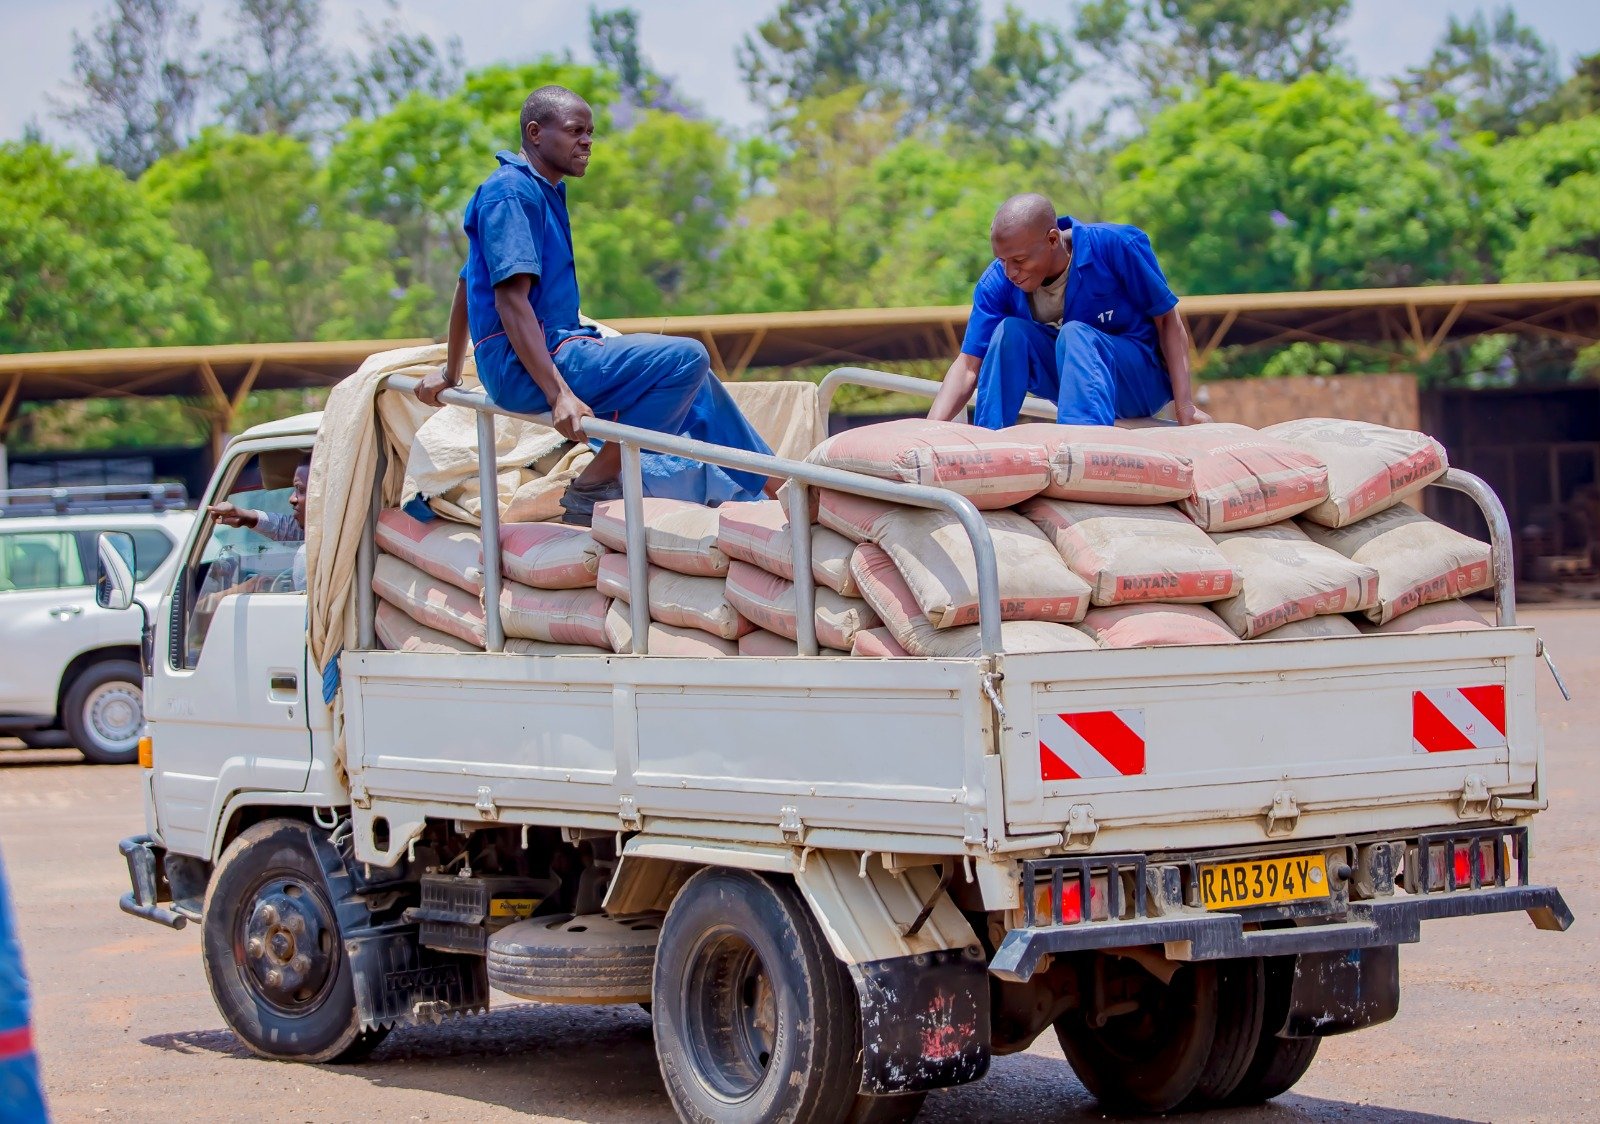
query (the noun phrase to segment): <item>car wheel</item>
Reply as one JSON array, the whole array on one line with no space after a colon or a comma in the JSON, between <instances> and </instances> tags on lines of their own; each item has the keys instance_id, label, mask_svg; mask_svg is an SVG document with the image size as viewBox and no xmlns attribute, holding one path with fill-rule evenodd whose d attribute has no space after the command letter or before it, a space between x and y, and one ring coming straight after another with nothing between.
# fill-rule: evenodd
<instances>
[{"instance_id":1,"label":"car wheel","mask_svg":"<svg viewBox=\"0 0 1600 1124\"><path fill-rule=\"evenodd\" d=\"M91 764L130 764L137 760L138 742L143 726L142 692L143 680L141 669L136 662L122 659L107 659L93 664L77 676L66 693L63 703L63 720L70 740Z\"/></svg>"}]
</instances>

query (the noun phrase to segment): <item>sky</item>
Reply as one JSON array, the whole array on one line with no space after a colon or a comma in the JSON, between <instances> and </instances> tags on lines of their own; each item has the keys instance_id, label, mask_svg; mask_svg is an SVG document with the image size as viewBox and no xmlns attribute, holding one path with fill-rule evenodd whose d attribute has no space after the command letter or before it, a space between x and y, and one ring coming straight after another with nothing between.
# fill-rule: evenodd
<instances>
[{"instance_id":1,"label":"sky","mask_svg":"<svg viewBox=\"0 0 1600 1124\"><path fill-rule=\"evenodd\" d=\"M737 126L751 126L761 118L739 81L733 53L742 38L777 7L777 0L631 0L641 14L641 39L646 55L660 72L677 77L681 91L713 116ZM18 138L29 122L37 121L52 140L71 142L71 136L50 117L49 93L61 93L70 74L72 34L87 35L111 0L0 0L0 139ZM469 67L526 58L548 51L569 51L580 60L587 60L587 4L568 0L398 0L403 22L440 40L459 35ZM1450 15L1467 16L1487 5L1473 0L1353 0L1353 14L1342 31L1359 72L1372 79L1392 75L1425 60ZM1592 0L1516 0L1516 13L1570 58L1600 50L1600 4ZM324 0L327 39L337 51L360 46L362 14L376 22L386 13L385 0ZM190 0L201 13L201 39L209 43L228 34L229 0ZM1069 6L1066 0L1014 0L1034 19L1060 19ZM981 0L991 19L1003 9L1005 0ZM628 0L599 0L601 8L619 7Z\"/></svg>"}]
</instances>

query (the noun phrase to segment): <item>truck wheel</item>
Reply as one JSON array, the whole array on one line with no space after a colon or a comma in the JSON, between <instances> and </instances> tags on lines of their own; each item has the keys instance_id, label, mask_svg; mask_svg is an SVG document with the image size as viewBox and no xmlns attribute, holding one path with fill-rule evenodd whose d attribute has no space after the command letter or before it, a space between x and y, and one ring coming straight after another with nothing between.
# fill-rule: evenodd
<instances>
[{"instance_id":1,"label":"truck wheel","mask_svg":"<svg viewBox=\"0 0 1600 1124\"><path fill-rule=\"evenodd\" d=\"M270 1059L327 1062L359 1060L386 1037L387 1027L362 1031L355 1001L351 966L338 930L335 909L314 849L311 826L296 820L273 819L252 826L239 835L225 851L208 886L203 912L202 933L203 964L215 1001L226 1023L254 1053Z\"/></svg>"},{"instance_id":2,"label":"truck wheel","mask_svg":"<svg viewBox=\"0 0 1600 1124\"><path fill-rule=\"evenodd\" d=\"M1112 976L1106 990L1117 984L1118 994L1130 993L1134 1009L1107 1017L1101 1027L1092 1025L1084 1008L1073 1009L1054 1024L1064 1055L1086 1089L1106 1108L1114 1112L1167 1113L1178 1107L1194 1092L1204 1074L1215 1042L1218 1018L1218 972L1215 964L1195 963L1182 965L1167 985L1138 967L1107 958L1110 963L1098 966Z\"/></svg>"},{"instance_id":3,"label":"truck wheel","mask_svg":"<svg viewBox=\"0 0 1600 1124\"><path fill-rule=\"evenodd\" d=\"M1241 1083L1254 1058L1261 1035L1266 995L1265 977L1261 957L1220 961L1217 966L1218 986L1217 1022L1214 1040L1199 1082L1180 1107L1184 1110L1197 1110L1221 1105Z\"/></svg>"},{"instance_id":4,"label":"truck wheel","mask_svg":"<svg viewBox=\"0 0 1600 1124\"><path fill-rule=\"evenodd\" d=\"M855 994L847 974L822 937L803 899L794 886L747 872L709 868L694 875L675 898L663 924L653 979L653 1013L658 1060L669 1095L681 1119L699 1124L829 1124L846 1118L857 1102L859 1022Z\"/></svg>"},{"instance_id":5,"label":"truck wheel","mask_svg":"<svg viewBox=\"0 0 1600 1124\"><path fill-rule=\"evenodd\" d=\"M1316 1037L1294 1038L1277 1036L1276 1030L1283 1026L1287 1015L1296 957L1275 957L1265 960L1265 1014L1252 1059L1243 1077L1226 1100L1227 1104L1240 1106L1263 1103L1289 1090L1306 1074L1317 1053L1322 1039Z\"/></svg>"},{"instance_id":6,"label":"truck wheel","mask_svg":"<svg viewBox=\"0 0 1600 1124\"><path fill-rule=\"evenodd\" d=\"M109 659L91 665L75 678L63 699L63 722L71 741L91 764L128 764L137 761L138 741L143 724L142 701L142 672L136 661Z\"/></svg>"}]
</instances>

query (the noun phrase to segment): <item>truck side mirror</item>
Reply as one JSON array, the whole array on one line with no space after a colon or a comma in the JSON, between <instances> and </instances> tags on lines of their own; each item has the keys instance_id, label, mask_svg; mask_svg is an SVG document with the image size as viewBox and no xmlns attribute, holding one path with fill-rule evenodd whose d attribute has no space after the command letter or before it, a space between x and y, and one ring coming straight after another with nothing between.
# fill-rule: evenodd
<instances>
[{"instance_id":1,"label":"truck side mirror","mask_svg":"<svg viewBox=\"0 0 1600 1124\"><path fill-rule=\"evenodd\" d=\"M135 546L132 536L127 532L107 531L100 533L97 540L96 603L103 608L115 610L127 610L134 603L135 581Z\"/></svg>"}]
</instances>

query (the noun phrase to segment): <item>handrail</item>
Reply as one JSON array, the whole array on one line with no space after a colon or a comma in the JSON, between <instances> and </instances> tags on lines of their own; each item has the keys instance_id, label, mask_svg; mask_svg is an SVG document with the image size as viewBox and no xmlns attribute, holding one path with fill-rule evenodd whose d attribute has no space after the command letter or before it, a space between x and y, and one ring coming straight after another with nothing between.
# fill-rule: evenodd
<instances>
[{"instance_id":1,"label":"handrail","mask_svg":"<svg viewBox=\"0 0 1600 1124\"><path fill-rule=\"evenodd\" d=\"M855 385L873 389L917 395L933 399L943 384L935 380L856 367L843 367L831 371L820 383L818 393L818 406L823 422L825 433L831 431L833 397L842 385ZM1058 413L1058 405L1033 395L1026 395L1020 412L1021 416L1054 422Z\"/></svg>"},{"instance_id":2,"label":"handrail","mask_svg":"<svg viewBox=\"0 0 1600 1124\"><path fill-rule=\"evenodd\" d=\"M961 523L973 546L978 585L980 644L983 657L1001 655L1001 614L996 553L987 522L970 500L953 492L927 486L894 482L854 472L735 449L590 417L581 422L586 437L621 445L633 653L648 654L647 564L642 513L643 486L639 451L649 449L724 467L789 480L787 500L795 573L798 649L804 655L818 654L814 630L815 596L810 560L810 487L820 487L909 506L947 511ZM521 414L498 407L480 392L449 389L439 394L442 402L478 412L480 487L484 514L483 549L488 650L503 650L498 603L487 600L492 587L498 594L501 579L498 522L495 444L491 414L550 424L548 415ZM363 647L372 647L373 593L371 587L376 504L364 533L359 567L358 616ZM412 394L421 380L393 374L383 380L382 389ZM383 471L380 463L375 490L381 485Z\"/></svg>"},{"instance_id":3,"label":"handrail","mask_svg":"<svg viewBox=\"0 0 1600 1124\"><path fill-rule=\"evenodd\" d=\"M1490 533L1491 563L1495 594L1497 627L1511 627L1516 624L1516 605L1512 535L1508 517L1502 502L1490 486L1479 477L1460 469L1450 468L1431 484L1435 486L1462 493L1473 499L1484 516Z\"/></svg>"}]
</instances>

